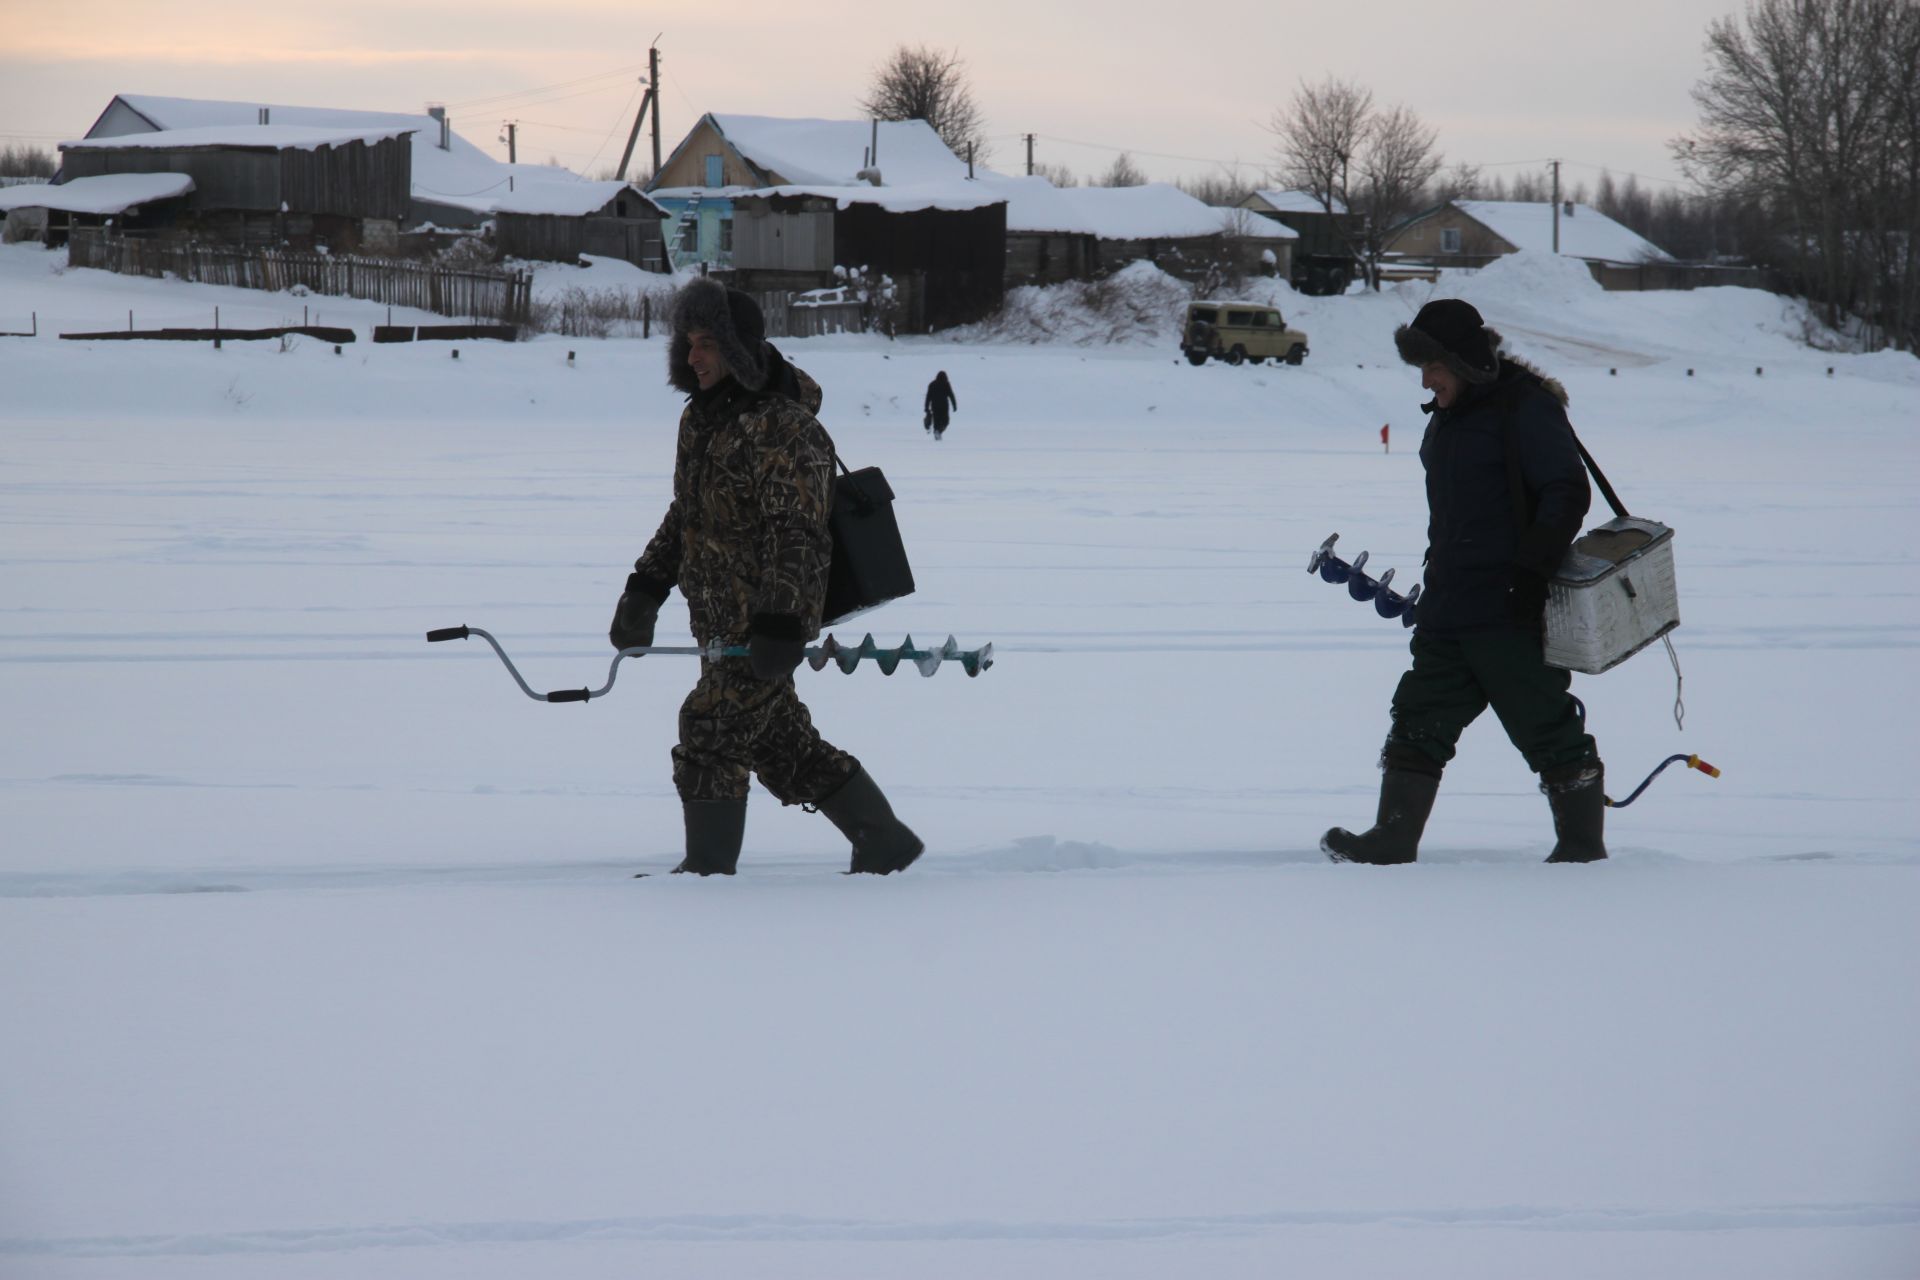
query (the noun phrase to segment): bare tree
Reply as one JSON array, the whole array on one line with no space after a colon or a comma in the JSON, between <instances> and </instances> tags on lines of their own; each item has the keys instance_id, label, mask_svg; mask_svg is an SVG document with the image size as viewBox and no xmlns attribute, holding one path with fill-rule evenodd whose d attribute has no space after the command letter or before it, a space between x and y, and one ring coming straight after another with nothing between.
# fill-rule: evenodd
<instances>
[{"instance_id":1,"label":"bare tree","mask_svg":"<svg viewBox=\"0 0 1920 1280\"><path fill-rule=\"evenodd\" d=\"M1089 185L1101 187L1127 187L1144 185L1149 179L1134 161L1129 152L1122 151L1116 157L1108 169L1098 176L1089 180Z\"/></svg>"},{"instance_id":2,"label":"bare tree","mask_svg":"<svg viewBox=\"0 0 1920 1280\"><path fill-rule=\"evenodd\" d=\"M1542 172L1523 170L1513 175L1505 199L1518 202L1540 203L1551 199L1552 190L1546 175Z\"/></svg>"},{"instance_id":3,"label":"bare tree","mask_svg":"<svg viewBox=\"0 0 1920 1280\"><path fill-rule=\"evenodd\" d=\"M1463 161L1457 163L1438 176L1430 193L1429 202L1436 205L1445 204L1454 200L1474 200L1490 198L1485 180L1479 167Z\"/></svg>"},{"instance_id":4,"label":"bare tree","mask_svg":"<svg viewBox=\"0 0 1920 1280\"><path fill-rule=\"evenodd\" d=\"M1034 166L1034 176L1042 177L1057 188L1072 188L1080 185L1080 180L1066 164L1055 164L1039 163Z\"/></svg>"},{"instance_id":5,"label":"bare tree","mask_svg":"<svg viewBox=\"0 0 1920 1280\"><path fill-rule=\"evenodd\" d=\"M1231 208L1239 205L1258 189L1256 178L1248 174L1237 165L1222 165L1209 175L1177 180L1175 186L1209 206L1224 208Z\"/></svg>"},{"instance_id":6,"label":"bare tree","mask_svg":"<svg viewBox=\"0 0 1920 1280\"><path fill-rule=\"evenodd\" d=\"M1276 135L1278 168L1285 182L1318 198L1355 257L1362 260L1372 287L1379 288L1379 264L1387 236L1413 211L1441 166L1434 133L1406 106L1376 109L1370 89L1330 77L1317 85L1301 84L1289 106L1276 110L1268 127Z\"/></svg>"},{"instance_id":7,"label":"bare tree","mask_svg":"<svg viewBox=\"0 0 1920 1280\"><path fill-rule=\"evenodd\" d=\"M1920 242L1920 10L1913 0L1755 0L1743 16L1718 19L1707 27L1707 72L1692 92L1700 115L1699 129L1674 141L1674 153L1686 173L1716 195L1739 198L1771 214L1779 226L1774 253L1819 305L1827 322L1839 328L1858 315L1894 343L1911 348L1920 342L1920 274L1912 247Z\"/></svg>"},{"instance_id":8,"label":"bare tree","mask_svg":"<svg viewBox=\"0 0 1920 1280\"><path fill-rule=\"evenodd\" d=\"M984 123L965 73L964 64L957 51L942 51L926 46L899 45L875 73L867 95L859 104L861 110L875 119L890 121L922 120L928 123L955 154L966 159L972 146L974 158L983 160L989 152L983 135Z\"/></svg>"},{"instance_id":9,"label":"bare tree","mask_svg":"<svg viewBox=\"0 0 1920 1280\"><path fill-rule=\"evenodd\" d=\"M16 145L9 143L0 149L0 177L51 178L56 171L58 166L52 152L27 144Z\"/></svg>"}]
</instances>

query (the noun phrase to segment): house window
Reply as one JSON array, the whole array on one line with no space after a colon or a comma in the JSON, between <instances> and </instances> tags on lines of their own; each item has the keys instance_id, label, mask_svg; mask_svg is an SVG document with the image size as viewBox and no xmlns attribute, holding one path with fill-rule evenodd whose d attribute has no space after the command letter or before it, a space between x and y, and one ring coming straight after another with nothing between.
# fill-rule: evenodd
<instances>
[{"instance_id":1,"label":"house window","mask_svg":"<svg viewBox=\"0 0 1920 1280\"><path fill-rule=\"evenodd\" d=\"M683 217L678 228L678 250L685 254L695 254L698 250L698 220Z\"/></svg>"},{"instance_id":2,"label":"house window","mask_svg":"<svg viewBox=\"0 0 1920 1280\"><path fill-rule=\"evenodd\" d=\"M705 182L708 187L719 187L724 185L724 164L722 155L707 155L705 159Z\"/></svg>"},{"instance_id":3,"label":"house window","mask_svg":"<svg viewBox=\"0 0 1920 1280\"><path fill-rule=\"evenodd\" d=\"M621 218L628 217L627 203L624 199L616 201L616 215Z\"/></svg>"},{"instance_id":4,"label":"house window","mask_svg":"<svg viewBox=\"0 0 1920 1280\"><path fill-rule=\"evenodd\" d=\"M734 232L734 222L732 218L723 218L719 224L719 252L730 254L733 250Z\"/></svg>"},{"instance_id":5,"label":"house window","mask_svg":"<svg viewBox=\"0 0 1920 1280\"><path fill-rule=\"evenodd\" d=\"M1455 254L1460 253L1462 248L1462 237L1460 228L1441 228L1440 233L1440 249L1442 253Z\"/></svg>"}]
</instances>

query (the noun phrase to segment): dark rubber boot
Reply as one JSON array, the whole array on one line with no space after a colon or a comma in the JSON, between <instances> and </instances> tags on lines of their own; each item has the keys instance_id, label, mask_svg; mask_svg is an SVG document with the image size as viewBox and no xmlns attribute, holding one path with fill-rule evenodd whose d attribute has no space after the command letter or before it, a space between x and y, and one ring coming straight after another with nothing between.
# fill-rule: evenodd
<instances>
[{"instance_id":1,"label":"dark rubber boot","mask_svg":"<svg viewBox=\"0 0 1920 1280\"><path fill-rule=\"evenodd\" d=\"M735 875L743 841L748 801L743 799L736 801L683 801L686 837L686 856L673 873Z\"/></svg>"},{"instance_id":2,"label":"dark rubber boot","mask_svg":"<svg viewBox=\"0 0 1920 1280\"><path fill-rule=\"evenodd\" d=\"M884 874L903 870L914 862L924 849L924 842L894 815L889 803L863 767L840 789L817 806L853 844L850 873Z\"/></svg>"},{"instance_id":3,"label":"dark rubber boot","mask_svg":"<svg viewBox=\"0 0 1920 1280\"><path fill-rule=\"evenodd\" d=\"M1418 845L1435 800L1440 779L1436 775L1390 767L1383 772L1376 822L1370 830L1357 835L1341 828L1330 829L1322 838L1320 847L1332 860L1380 865L1413 863L1416 859Z\"/></svg>"},{"instance_id":4,"label":"dark rubber boot","mask_svg":"<svg viewBox=\"0 0 1920 1280\"><path fill-rule=\"evenodd\" d=\"M1581 863L1602 860L1607 857L1603 836L1605 801L1603 764L1594 761L1542 773L1540 787L1549 799L1557 838L1555 848L1546 861L1550 863Z\"/></svg>"}]
</instances>

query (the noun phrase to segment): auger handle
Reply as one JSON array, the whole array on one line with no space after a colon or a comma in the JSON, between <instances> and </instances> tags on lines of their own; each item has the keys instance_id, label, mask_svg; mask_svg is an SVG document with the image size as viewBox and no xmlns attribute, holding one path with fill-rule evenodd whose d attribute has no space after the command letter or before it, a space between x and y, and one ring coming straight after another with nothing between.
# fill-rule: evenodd
<instances>
[{"instance_id":1,"label":"auger handle","mask_svg":"<svg viewBox=\"0 0 1920 1280\"><path fill-rule=\"evenodd\" d=\"M456 639L467 639L470 633L470 629L466 625L454 627L438 629L430 631L426 634L426 641L431 642L437 642Z\"/></svg>"},{"instance_id":2,"label":"auger handle","mask_svg":"<svg viewBox=\"0 0 1920 1280\"><path fill-rule=\"evenodd\" d=\"M545 700L550 703L577 702L589 701L594 695L590 690L584 688L576 690L562 690L550 692L545 695Z\"/></svg>"}]
</instances>

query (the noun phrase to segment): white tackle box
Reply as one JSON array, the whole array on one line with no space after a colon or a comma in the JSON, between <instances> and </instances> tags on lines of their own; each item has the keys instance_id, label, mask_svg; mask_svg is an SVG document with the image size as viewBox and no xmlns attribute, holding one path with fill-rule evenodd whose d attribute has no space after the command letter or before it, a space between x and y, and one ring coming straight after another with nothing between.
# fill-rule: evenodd
<instances>
[{"instance_id":1,"label":"white tackle box","mask_svg":"<svg viewBox=\"0 0 1920 1280\"><path fill-rule=\"evenodd\" d=\"M1655 521L1623 516L1590 530L1575 542L1551 580L1545 618L1545 659L1548 665L1596 675L1618 665L1679 625L1672 529Z\"/></svg>"}]
</instances>

